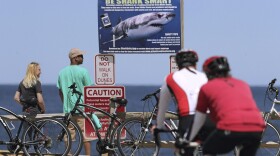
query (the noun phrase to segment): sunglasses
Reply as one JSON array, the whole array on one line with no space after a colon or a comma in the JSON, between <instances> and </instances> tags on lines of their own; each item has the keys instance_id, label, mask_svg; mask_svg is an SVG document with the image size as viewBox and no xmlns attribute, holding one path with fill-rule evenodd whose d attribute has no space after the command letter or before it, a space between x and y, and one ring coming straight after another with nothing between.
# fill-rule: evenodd
<instances>
[{"instance_id":1,"label":"sunglasses","mask_svg":"<svg viewBox=\"0 0 280 156\"><path fill-rule=\"evenodd\" d=\"M83 55L79 55L76 57L80 57L83 58Z\"/></svg>"}]
</instances>

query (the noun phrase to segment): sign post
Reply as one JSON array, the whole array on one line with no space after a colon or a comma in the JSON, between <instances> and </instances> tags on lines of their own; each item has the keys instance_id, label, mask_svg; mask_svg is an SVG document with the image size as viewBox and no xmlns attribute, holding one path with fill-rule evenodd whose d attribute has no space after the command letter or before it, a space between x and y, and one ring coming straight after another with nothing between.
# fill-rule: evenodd
<instances>
[{"instance_id":1,"label":"sign post","mask_svg":"<svg viewBox=\"0 0 280 156\"><path fill-rule=\"evenodd\" d=\"M171 55L170 58L170 73L172 73L178 70L178 67L176 63L175 56L176 55Z\"/></svg>"},{"instance_id":2,"label":"sign post","mask_svg":"<svg viewBox=\"0 0 280 156\"><path fill-rule=\"evenodd\" d=\"M125 90L123 86L88 86L84 87L84 102L88 104L103 110L109 113L110 113L110 105L109 107L111 97L118 97L125 98ZM95 131L91 126L91 124L87 121L85 121L85 138L90 139L97 139L97 137ZM104 137L107 131L109 125L110 119L111 118L104 116L106 117L99 118L100 121L102 125L102 128L98 130L100 133L102 137ZM123 112L125 112L125 107L119 107L117 110L118 113ZM86 107L85 112L92 112L93 110L87 108Z\"/></svg>"},{"instance_id":3,"label":"sign post","mask_svg":"<svg viewBox=\"0 0 280 156\"><path fill-rule=\"evenodd\" d=\"M115 62L114 55L106 54L99 54L95 56L95 83L98 85L114 85L115 83L115 68L114 66Z\"/></svg>"}]
</instances>

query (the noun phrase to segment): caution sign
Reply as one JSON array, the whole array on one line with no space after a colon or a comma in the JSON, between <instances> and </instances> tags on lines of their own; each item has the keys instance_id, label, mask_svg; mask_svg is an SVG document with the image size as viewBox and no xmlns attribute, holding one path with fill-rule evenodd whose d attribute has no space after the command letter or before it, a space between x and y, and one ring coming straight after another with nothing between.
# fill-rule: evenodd
<instances>
[{"instance_id":1,"label":"caution sign","mask_svg":"<svg viewBox=\"0 0 280 156\"><path fill-rule=\"evenodd\" d=\"M110 105L109 107L111 97L118 97L125 98L125 90L124 86L87 86L85 87L84 88L84 99L85 103L93 106L103 110L109 113L110 113ZM97 139L97 137L95 131L92 127L90 123L87 121L85 121L85 138L90 139ZM103 127L98 130L102 137L104 137L106 133L109 126L110 121L109 117L103 117L98 119L101 121L102 126ZM125 112L125 107L120 107L117 109L117 113L124 112ZM85 112L95 112L91 109L85 108Z\"/></svg>"},{"instance_id":2,"label":"caution sign","mask_svg":"<svg viewBox=\"0 0 280 156\"><path fill-rule=\"evenodd\" d=\"M96 85L114 85L115 83L115 72L114 63L115 65L114 55L107 54L100 55L102 54L99 54L95 56L95 81Z\"/></svg>"}]
</instances>

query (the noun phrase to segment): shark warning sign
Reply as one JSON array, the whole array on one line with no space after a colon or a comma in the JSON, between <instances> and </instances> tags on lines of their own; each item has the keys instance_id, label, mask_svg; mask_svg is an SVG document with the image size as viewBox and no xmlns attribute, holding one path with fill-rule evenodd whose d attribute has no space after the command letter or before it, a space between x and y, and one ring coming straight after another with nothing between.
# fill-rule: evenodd
<instances>
[{"instance_id":1,"label":"shark warning sign","mask_svg":"<svg viewBox=\"0 0 280 156\"><path fill-rule=\"evenodd\" d=\"M184 19L182 14L181 7L182 0L98 0L98 13L100 17L98 21L99 43L99 47L100 53L174 53L182 49L183 36L182 25Z\"/></svg>"}]
</instances>

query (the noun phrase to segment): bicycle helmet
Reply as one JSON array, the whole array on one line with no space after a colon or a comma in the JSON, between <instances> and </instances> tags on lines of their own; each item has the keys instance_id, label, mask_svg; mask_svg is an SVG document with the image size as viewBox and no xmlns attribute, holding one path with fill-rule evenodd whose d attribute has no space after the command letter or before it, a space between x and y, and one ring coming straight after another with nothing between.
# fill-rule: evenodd
<instances>
[{"instance_id":1,"label":"bicycle helmet","mask_svg":"<svg viewBox=\"0 0 280 156\"><path fill-rule=\"evenodd\" d=\"M193 50L181 50L183 51L179 51L176 55L175 60L176 58L176 62L179 68L180 69L184 67L192 66L196 65L196 62L198 62L198 57L197 53Z\"/></svg>"},{"instance_id":2,"label":"bicycle helmet","mask_svg":"<svg viewBox=\"0 0 280 156\"><path fill-rule=\"evenodd\" d=\"M209 58L204 62L203 66L203 70L206 74L209 79L216 77L220 77L227 76L230 69L229 64L226 57L220 56L214 56Z\"/></svg>"}]
</instances>

